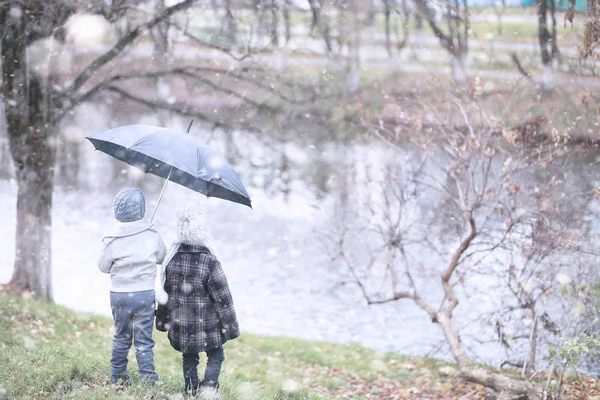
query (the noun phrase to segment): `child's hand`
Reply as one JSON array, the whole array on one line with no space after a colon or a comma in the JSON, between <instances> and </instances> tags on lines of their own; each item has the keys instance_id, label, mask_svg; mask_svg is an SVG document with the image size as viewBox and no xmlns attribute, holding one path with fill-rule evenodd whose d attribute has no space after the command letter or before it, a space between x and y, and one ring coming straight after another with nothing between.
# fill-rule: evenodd
<instances>
[{"instance_id":1,"label":"child's hand","mask_svg":"<svg viewBox=\"0 0 600 400\"><path fill-rule=\"evenodd\" d=\"M168 299L168 295L164 289L164 284L165 276L164 265L157 265L157 272L155 280L155 299L157 303L163 305L167 303Z\"/></svg>"},{"instance_id":2,"label":"child's hand","mask_svg":"<svg viewBox=\"0 0 600 400\"><path fill-rule=\"evenodd\" d=\"M164 291L155 291L155 298L158 304L164 305L165 304L168 302L168 294Z\"/></svg>"}]
</instances>

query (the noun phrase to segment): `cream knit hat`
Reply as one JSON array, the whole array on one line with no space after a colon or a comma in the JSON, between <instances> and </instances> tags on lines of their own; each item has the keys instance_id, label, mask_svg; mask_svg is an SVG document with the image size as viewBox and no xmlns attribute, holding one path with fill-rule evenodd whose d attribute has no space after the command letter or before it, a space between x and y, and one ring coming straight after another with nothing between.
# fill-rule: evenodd
<instances>
[{"instance_id":1,"label":"cream knit hat","mask_svg":"<svg viewBox=\"0 0 600 400\"><path fill-rule=\"evenodd\" d=\"M207 219L205 214L201 212L198 202L187 200L177 208L177 242L181 244L203 246L209 250L215 258L220 259L209 228Z\"/></svg>"}]
</instances>

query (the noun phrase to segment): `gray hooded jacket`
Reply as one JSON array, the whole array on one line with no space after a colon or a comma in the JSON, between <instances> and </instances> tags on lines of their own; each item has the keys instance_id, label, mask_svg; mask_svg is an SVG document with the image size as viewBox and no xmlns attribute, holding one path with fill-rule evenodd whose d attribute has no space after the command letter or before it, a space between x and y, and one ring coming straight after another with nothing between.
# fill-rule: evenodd
<instances>
[{"instance_id":1,"label":"gray hooded jacket","mask_svg":"<svg viewBox=\"0 0 600 400\"><path fill-rule=\"evenodd\" d=\"M163 262L166 252L166 247L160 235L151 224L141 220L136 222L117 223L113 231L103 239L104 248L98 262L98 267L101 272L111 274L111 292L134 292L154 289L157 265Z\"/></svg>"}]
</instances>

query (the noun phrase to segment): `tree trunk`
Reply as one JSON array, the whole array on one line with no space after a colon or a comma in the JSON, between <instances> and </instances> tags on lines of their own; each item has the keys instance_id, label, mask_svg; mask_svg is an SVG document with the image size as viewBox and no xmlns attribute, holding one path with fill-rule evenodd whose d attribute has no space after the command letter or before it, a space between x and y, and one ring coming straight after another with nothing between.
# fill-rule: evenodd
<instances>
[{"instance_id":1,"label":"tree trunk","mask_svg":"<svg viewBox=\"0 0 600 400\"><path fill-rule=\"evenodd\" d=\"M468 8L465 0L463 10L458 3L454 6L448 5L448 26L452 43L451 53L452 57L451 66L453 79L456 85L461 85L466 83L468 74L467 58L468 50L468 33L469 27Z\"/></svg>"},{"instance_id":2,"label":"tree trunk","mask_svg":"<svg viewBox=\"0 0 600 400\"><path fill-rule=\"evenodd\" d=\"M271 18L270 31L271 45L275 47L279 47L279 39L278 30L279 26L278 15L278 5L277 0L271 0Z\"/></svg>"},{"instance_id":3,"label":"tree trunk","mask_svg":"<svg viewBox=\"0 0 600 400\"><path fill-rule=\"evenodd\" d=\"M278 47L273 50L273 55L274 61L273 66L275 71L279 73L283 72L287 68L289 56L288 52L288 48L283 47L283 48Z\"/></svg>"},{"instance_id":4,"label":"tree trunk","mask_svg":"<svg viewBox=\"0 0 600 400\"><path fill-rule=\"evenodd\" d=\"M11 159L6 130L5 113L4 108L4 104L3 100L0 100L0 179L8 179L12 177L12 162L9 160Z\"/></svg>"},{"instance_id":5,"label":"tree trunk","mask_svg":"<svg viewBox=\"0 0 600 400\"><path fill-rule=\"evenodd\" d=\"M551 62L543 65L542 88L545 92L551 92L555 89L556 85L553 69Z\"/></svg>"},{"instance_id":6,"label":"tree trunk","mask_svg":"<svg viewBox=\"0 0 600 400\"><path fill-rule=\"evenodd\" d=\"M0 39L3 84L1 88L5 103L6 125L10 149L18 184L16 242L14 270L11 283L23 289L30 290L41 298L52 300L51 269L51 214L56 144L51 137L51 125L54 115L56 97L53 89L56 76L49 75L42 84L41 78L28 68L26 50L28 41L33 41L36 36L30 36L33 24L48 35L56 32L50 28L64 23L70 12L66 9L57 9L53 16L57 22L47 25L39 21L34 21L29 13L13 13L11 2L0 2L0 24L3 28L4 32Z\"/></svg>"},{"instance_id":7,"label":"tree trunk","mask_svg":"<svg viewBox=\"0 0 600 400\"><path fill-rule=\"evenodd\" d=\"M51 246L51 230L52 220L51 216L54 173L55 149L48 139L48 135L42 132L42 128L32 127L35 133L9 136L11 151L15 166L18 185L17 212L17 223L15 247L16 252L14 268L11 283L23 289L31 290L36 296L52 301L51 266L52 255Z\"/></svg>"},{"instance_id":8,"label":"tree trunk","mask_svg":"<svg viewBox=\"0 0 600 400\"><path fill-rule=\"evenodd\" d=\"M168 61L169 43L168 39L169 33L169 25L163 22L156 25L151 31L151 36L154 42L153 55L153 65L157 71L167 70L168 66ZM156 79L156 89L159 99L166 102L170 95L170 86L165 77L159 76ZM166 124L168 113L164 110L158 110L157 115L160 124L164 126ZM163 13L166 7L165 0L157 0L155 5L157 14Z\"/></svg>"},{"instance_id":9,"label":"tree trunk","mask_svg":"<svg viewBox=\"0 0 600 400\"><path fill-rule=\"evenodd\" d=\"M450 349L459 366L467 365L469 360L467 354L461 346L458 336L452 326L451 318L443 312L439 312L437 316L437 321L441 326Z\"/></svg>"},{"instance_id":10,"label":"tree trunk","mask_svg":"<svg viewBox=\"0 0 600 400\"><path fill-rule=\"evenodd\" d=\"M529 356L528 359L527 364L525 368L525 372L527 376L531 377L535 371L536 358L537 346L537 332L538 324L535 309L532 309L532 318L533 322L532 331L530 342Z\"/></svg>"},{"instance_id":11,"label":"tree trunk","mask_svg":"<svg viewBox=\"0 0 600 400\"><path fill-rule=\"evenodd\" d=\"M466 353L460 344L460 341L456 332L452 326L451 317L444 311L437 313L437 321L441 326L451 351L459 366L459 376L468 381L482 385L499 393L510 393L514 395L525 396L530 400L542 400L542 394L540 389L530 382L509 377L499 373L494 373L485 369L473 367Z\"/></svg>"},{"instance_id":12,"label":"tree trunk","mask_svg":"<svg viewBox=\"0 0 600 400\"><path fill-rule=\"evenodd\" d=\"M588 9L588 14L590 17L594 17L597 16L598 10L598 4L597 0L589 0L587 1Z\"/></svg>"},{"instance_id":13,"label":"tree trunk","mask_svg":"<svg viewBox=\"0 0 600 400\"><path fill-rule=\"evenodd\" d=\"M74 140L70 136L70 134L61 134L56 153L56 157L57 161L55 167L55 182L69 189L79 188L79 170L81 165L80 148L80 140Z\"/></svg>"},{"instance_id":14,"label":"tree trunk","mask_svg":"<svg viewBox=\"0 0 600 400\"><path fill-rule=\"evenodd\" d=\"M414 14L415 22L415 30L418 35L419 35L422 33L423 29L423 19L420 14L416 13Z\"/></svg>"},{"instance_id":15,"label":"tree trunk","mask_svg":"<svg viewBox=\"0 0 600 400\"><path fill-rule=\"evenodd\" d=\"M466 54L458 54L453 56L451 61L451 65L452 75L453 79L456 84L465 84L467 81L468 72L467 59Z\"/></svg>"},{"instance_id":16,"label":"tree trunk","mask_svg":"<svg viewBox=\"0 0 600 400\"><path fill-rule=\"evenodd\" d=\"M348 61L346 68L346 82L347 90L349 94L354 94L358 92L360 88L360 63L355 57L351 57Z\"/></svg>"},{"instance_id":17,"label":"tree trunk","mask_svg":"<svg viewBox=\"0 0 600 400\"><path fill-rule=\"evenodd\" d=\"M448 29L447 34L442 30L436 21L436 14L427 0L415 0L415 6L420 17L427 21L433 33L439 40L441 45L452 57L451 66L454 83L461 84L465 83L467 79L468 61L468 33L469 29L468 8L465 1L462 9L457 3L455 7L447 3L446 18Z\"/></svg>"},{"instance_id":18,"label":"tree trunk","mask_svg":"<svg viewBox=\"0 0 600 400\"><path fill-rule=\"evenodd\" d=\"M519 396L523 396L529 400L542 400L543 397L542 390L530 382L523 380L514 379L499 373L494 373L482 368L468 367L460 368L459 376L467 381L479 384L492 389L499 393L508 393Z\"/></svg>"},{"instance_id":19,"label":"tree trunk","mask_svg":"<svg viewBox=\"0 0 600 400\"><path fill-rule=\"evenodd\" d=\"M234 16L231 9L231 4L230 0L225 0L225 9L226 13L225 18L225 25L227 34L227 38L229 47L233 49L237 47L237 24Z\"/></svg>"},{"instance_id":20,"label":"tree trunk","mask_svg":"<svg viewBox=\"0 0 600 400\"><path fill-rule=\"evenodd\" d=\"M555 87L552 63L553 58L549 49L551 46L552 37L547 26L547 4L546 0L536 0L538 19L538 38L543 66L542 89L545 91L551 92Z\"/></svg>"},{"instance_id":21,"label":"tree trunk","mask_svg":"<svg viewBox=\"0 0 600 400\"><path fill-rule=\"evenodd\" d=\"M391 0L385 0L383 1L384 7L385 25L385 29L386 41L385 39L386 50L389 58L390 57L392 56L391 49L391 41L390 37L391 31L390 25L391 7L391 3L390 5ZM403 4L405 3L404 1Z\"/></svg>"},{"instance_id":22,"label":"tree trunk","mask_svg":"<svg viewBox=\"0 0 600 400\"><path fill-rule=\"evenodd\" d=\"M360 88L360 29L356 28L349 31L350 36L347 42L348 54L346 70L347 70L346 82L348 93L353 94L357 93ZM351 22L348 26L359 27L359 9L351 9L351 20L346 18L346 23Z\"/></svg>"},{"instance_id":23,"label":"tree trunk","mask_svg":"<svg viewBox=\"0 0 600 400\"><path fill-rule=\"evenodd\" d=\"M285 27L285 35L286 45L288 44L291 38L291 28L290 9L292 8L291 1L292 0L284 0L283 9L283 16Z\"/></svg>"},{"instance_id":24,"label":"tree trunk","mask_svg":"<svg viewBox=\"0 0 600 400\"><path fill-rule=\"evenodd\" d=\"M402 28L403 38L396 43L396 47L398 50L402 50L408 42L410 27L409 28L410 18L410 13L406 0L402 4ZM398 24L396 24L396 35L399 40Z\"/></svg>"}]
</instances>

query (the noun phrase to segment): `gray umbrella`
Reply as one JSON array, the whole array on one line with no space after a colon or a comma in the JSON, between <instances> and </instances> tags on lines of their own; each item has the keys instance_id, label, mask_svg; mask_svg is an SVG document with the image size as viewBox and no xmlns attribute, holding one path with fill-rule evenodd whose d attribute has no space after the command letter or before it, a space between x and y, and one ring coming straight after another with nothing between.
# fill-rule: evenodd
<instances>
[{"instance_id":1,"label":"gray umbrella","mask_svg":"<svg viewBox=\"0 0 600 400\"><path fill-rule=\"evenodd\" d=\"M166 187L167 182L171 181L203 194L209 197L215 197L246 205L251 207L250 197L236 172L222 155L203 145L190 135L179 131L148 125L137 124L119 127L87 137L95 148L143 171L163 178L167 180L160 195L159 204ZM189 130L193 121L190 122Z\"/></svg>"}]
</instances>

